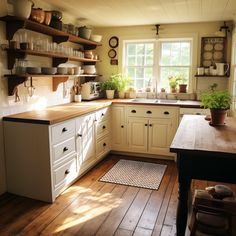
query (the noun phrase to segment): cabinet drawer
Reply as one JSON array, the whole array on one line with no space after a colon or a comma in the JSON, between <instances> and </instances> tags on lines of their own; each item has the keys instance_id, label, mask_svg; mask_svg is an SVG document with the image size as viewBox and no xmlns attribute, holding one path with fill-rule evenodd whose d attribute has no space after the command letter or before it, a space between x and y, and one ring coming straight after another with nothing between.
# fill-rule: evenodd
<instances>
[{"instance_id":1,"label":"cabinet drawer","mask_svg":"<svg viewBox=\"0 0 236 236\"><path fill-rule=\"evenodd\" d=\"M127 106L127 116L137 117L158 118L169 118L176 117L177 115L178 108L158 106L136 106Z\"/></svg>"},{"instance_id":2,"label":"cabinet drawer","mask_svg":"<svg viewBox=\"0 0 236 236\"><path fill-rule=\"evenodd\" d=\"M108 120L104 120L106 121L100 122L97 124L97 137L99 140L99 138L108 134L109 134L110 130L110 121Z\"/></svg>"},{"instance_id":3,"label":"cabinet drawer","mask_svg":"<svg viewBox=\"0 0 236 236\"><path fill-rule=\"evenodd\" d=\"M70 160L68 161L64 164L54 170L53 169L54 183L54 189L58 188L60 185L60 189L63 186L65 186L72 182L77 176L78 172L77 167L77 163L76 156L75 156Z\"/></svg>"},{"instance_id":4,"label":"cabinet drawer","mask_svg":"<svg viewBox=\"0 0 236 236\"><path fill-rule=\"evenodd\" d=\"M101 140L97 142L97 149L96 156L99 157L104 154L110 151L110 138L111 137L107 136Z\"/></svg>"},{"instance_id":5,"label":"cabinet drawer","mask_svg":"<svg viewBox=\"0 0 236 236\"><path fill-rule=\"evenodd\" d=\"M67 139L75 134L75 120L70 120L54 126L52 128L52 143L58 143L62 141Z\"/></svg>"},{"instance_id":6,"label":"cabinet drawer","mask_svg":"<svg viewBox=\"0 0 236 236\"><path fill-rule=\"evenodd\" d=\"M108 107L101 109L96 112L96 120L99 122L105 121L105 120L109 119L110 113L111 113L110 108L111 107Z\"/></svg>"},{"instance_id":7,"label":"cabinet drawer","mask_svg":"<svg viewBox=\"0 0 236 236\"><path fill-rule=\"evenodd\" d=\"M53 146L53 164L54 164L62 160L67 156L73 153L74 152L75 154L75 137L73 137L59 144Z\"/></svg>"}]
</instances>

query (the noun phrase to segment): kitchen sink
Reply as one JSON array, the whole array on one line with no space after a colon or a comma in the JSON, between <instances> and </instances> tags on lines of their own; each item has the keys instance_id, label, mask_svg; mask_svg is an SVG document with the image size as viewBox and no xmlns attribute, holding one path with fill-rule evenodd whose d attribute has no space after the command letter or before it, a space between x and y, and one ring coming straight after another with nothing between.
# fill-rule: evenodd
<instances>
[{"instance_id":1,"label":"kitchen sink","mask_svg":"<svg viewBox=\"0 0 236 236\"><path fill-rule=\"evenodd\" d=\"M170 104L174 103L178 103L179 100L173 99L168 99L170 100L166 99L159 99L154 102L156 103L166 103Z\"/></svg>"},{"instance_id":2,"label":"kitchen sink","mask_svg":"<svg viewBox=\"0 0 236 236\"><path fill-rule=\"evenodd\" d=\"M158 103L169 104L178 103L179 100L173 99L153 99L141 98L138 98L130 100L133 102L140 103Z\"/></svg>"}]
</instances>

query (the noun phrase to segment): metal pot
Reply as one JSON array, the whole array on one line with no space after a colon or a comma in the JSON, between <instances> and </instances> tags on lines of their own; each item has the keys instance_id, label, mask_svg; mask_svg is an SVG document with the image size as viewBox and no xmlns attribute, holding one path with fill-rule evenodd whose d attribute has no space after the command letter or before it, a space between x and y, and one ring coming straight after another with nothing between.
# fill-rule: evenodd
<instances>
[{"instance_id":1,"label":"metal pot","mask_svg":"<svg viewBox=\"0 0 236 236\"><path fill-rule=\"evenodd\" d=\"M79 37L87 39L89 39L91 35L92 30L88 28L85 26L81 27L79 27Z\"/></svg>"}]
</instances>

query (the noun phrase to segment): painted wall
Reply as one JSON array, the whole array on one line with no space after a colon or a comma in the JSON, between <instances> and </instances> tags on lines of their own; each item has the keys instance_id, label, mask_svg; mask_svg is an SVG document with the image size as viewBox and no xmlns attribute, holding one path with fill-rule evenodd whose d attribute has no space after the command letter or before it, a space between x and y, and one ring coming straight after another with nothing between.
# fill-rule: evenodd
<instances>
[{"instance_id":1,"label":"painted wall","mask_svg":"<svg viewBox=\"0 0 236 236\"><path fill-rule=\"evenodd\" d=\"M223 22L211 22L209 23L200 23L178 24L166 24L160 26L159 36L157 38L156 33L155 26L152 25L148 26L126 27L97 28L96 33L103 35L103 41L102 39L103 46L97 49L99 55L102 62L97 64L98 72L103 75L103 80L108 79L112 73L117 73L122 71L122 50L123 40L134 39L155 39L170 38L193 37L194 40L193 45L193 54L192 83L192 91L197 92L207 89L210 84L214 83L218 83L220 89L228 89L228 79L218 78L200 78L196 79L194 76L196 73L197 68L200 64L201 37L215 36L215 32L219 29ZM117 52L118 66L110 65L110 58L108 57L109 45L109 38L116 35L119 39L119 47L115 49ZM231 57L230 53L231 49L231 37L232 36L228 35L228 47L227 62L230 62ZM228 25L232 25L232 22L227 22Z\"/></svg>"}]
</instances>

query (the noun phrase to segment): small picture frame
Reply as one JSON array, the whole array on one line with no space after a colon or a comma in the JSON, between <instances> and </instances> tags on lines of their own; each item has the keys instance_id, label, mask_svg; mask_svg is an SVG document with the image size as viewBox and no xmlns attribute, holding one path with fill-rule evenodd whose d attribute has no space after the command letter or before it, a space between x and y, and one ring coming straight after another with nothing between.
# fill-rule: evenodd
<instances>
[{"instance_id":1,"label":"small picture frame","mask_svg":"<svg viewBox=\"0 0 236 236\"><path fill-rule=\"evenodd\" d=\"M118 59L111 59L110 62L111 65L118 65Z\"/></svg>"}]
</instances>

